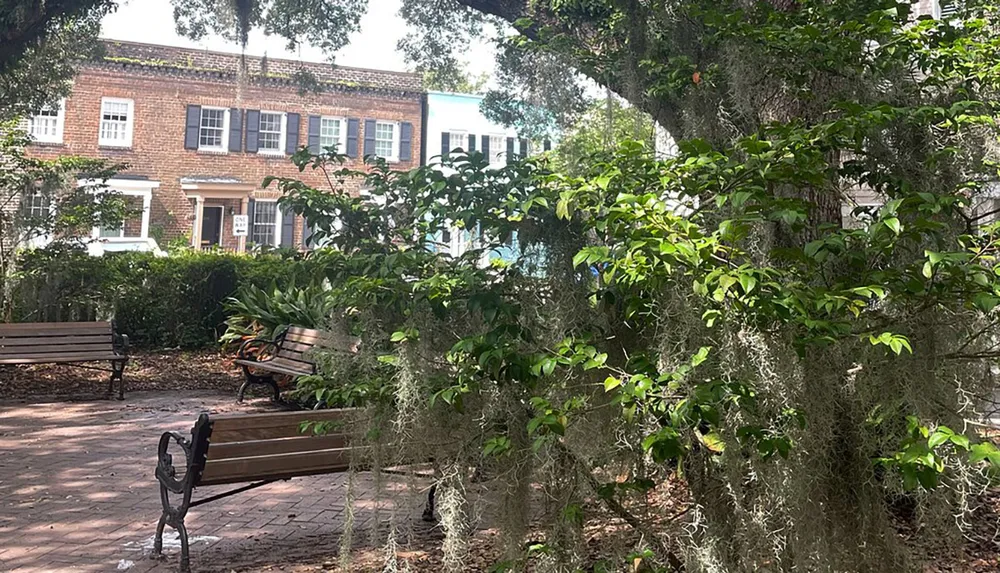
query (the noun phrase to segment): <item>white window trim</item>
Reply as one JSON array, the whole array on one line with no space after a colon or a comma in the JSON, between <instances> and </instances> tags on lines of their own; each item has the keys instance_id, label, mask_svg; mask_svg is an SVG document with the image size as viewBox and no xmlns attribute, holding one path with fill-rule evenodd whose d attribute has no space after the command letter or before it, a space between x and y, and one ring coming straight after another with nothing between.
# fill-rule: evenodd
<instances>
[{"instance_id":1,"label":"white window trim","mask_svg":"<svg viewBox=\"0 0 1000 573\"><path fill-rule=\"evenodd\" d=\"M375 130L377 135L378 124L389 125L393 125L392 155L388 157L383 157L388 163L396 163L400 161L399 159L401 130L401 122L395 121L376 120ZM376 143L377 148L377 139L375 139Z\"/></svg>"},{"instance_id":2,"label":"white window trim","mask_svg":"<svg viewBox=\"0 0 1000 573\"><path fill-rule=\"evenodd\" d=\"M467 152L468 152L468 139L469 133L464 130L448 130L447 132L449 135L449 151L455 150L455 146L452 143L452 136L460 136L461 141L460 148Z\"/></svg>"},{"instance_id":3,"label":"white window trim","mask_svg":"<svg viewBox=\"0 0 1000 573\"><path fill-rule=\"evenodd\" d=\"M490 157L488 159L490 166L502 166L506 164L505 156L506 152L506 140L508 136L506 134L498 133L485 134L490 138ZM493 148L494 138L499 138L502 145L498 151ZM495 155L496 161L494 162L493 160Z\"/></svg>"},{"instance_id":4,"label":"white window trim","mask_svg":"<svg viewBox=\"0 0 1000 573\"><path fill-rule=\"evenodd\" d=\"M274 224L275 228L273 244L269 246L277 248L280 247L282 227L282 212L280 208L277 204L277 199L255 199L255 205L264 204L275 204L275 220ZM248 240L253 240L253 230L255 223L252 219L249 224ZM256 217L256 205L255 210L254 217Z\"/></svg>"},{"instance_id":5,"label":"white window trim","mask_svg":"<svg viewBox=\"0 0 1000 573\"><path fill-rule=\"evenodd\" d=\"M140 233L140 237L100 237L100 227L92 227L91 240L113 243L128 243L149 240L150 209L152 190L161 186L159 181L119 179L109 179L106 183L106 188L120 193L125 196L137 196L142 197L143 202ZM100 182L90 180L79 180L78 185L93 185ZM124 221L121 233L124 234Z\"/></svg>"},{"instance_id":6,"label":"white window trim","mask_svg":"<svg viewBox=\"0 0 1000 573\"><path fill-rule=\"evenodd\" d=\"M279 148L276 150L264 149L260 147L260 118L258 121L258 149L257 153L261 155L276 156L284 156L285 154L287 127L287 112L268 110L260 110L261 119L264 114L280 114L281 118L279 132Z\"/></svg>"},{"instance_id":7,"label":"white window trim","mask_svg":"<svg viewBox=\"0 0 1000 573\"><path fill-rule=\"evenodd\" d=\"M321 138L320 144L323 149L322 140L322 124L323 120L337 120L340 124L340 140L336 143L337 147L336 151L340 154L346 154L347 132L347 117L331 116L321 116L320 128Z\"/></svg>"},{"instance_id":8,"label":"white window trim","mask_svg":"<svg viewBox=\"0 0 1000 573\"><path fill-rule=\"evenodd\" d=\"M216 106L201 106L201 111L199 115L198 148L198 152L203 152L225 154L229 152L230 122L230 109ZM219 147L205 146L201 145L201 140L200 136L202 127L201 122L201 114L206 110L223 111L223 120L221 144Z\"/></svg>"},{"instance_id":9,"label":"white window trim","mask_svg":"<svg viewBox=\"0 0 1000 573\"><path fill-rule=\"evenodd\" d=\"M98 145L104 147L131 148L133 141L133 132L135 119L134 112L134 100L125 98L107 97L102 97L99 112L99 119L98 132L99 138ZM104 103L124 103L127 107L127 118L125 126L125 141L103 139L100 135L100 128L104 121Z\"/></svg>"},{"instance_id":10,"label":"white window trim","mask_svg":"<svg viewBox=\"0 0 1000 573\"><path fill-rule=\"evenodd\" d=\"M943 16L942 12L943 8L940 0L932 0L932 17L935 19L940 20ZM956 18L954 15L951 17ZM952 0L953 4L955 0Z\"/></svg>"},{"instance_id":11,"label":"white window trim","mask_svg":"<svg viewBox=\"0 0 1000 573\"><path fill-rule=\"evenodd\" d=\"M63 140L65 120L65 99L61 99L57 105L58 113L56 117L56 134L49 136L39 137L32 133L33 122L42 116L36 114L26 118L26 130L33 142L39 143L62 144Z\"/></svg>"}]
</instances>

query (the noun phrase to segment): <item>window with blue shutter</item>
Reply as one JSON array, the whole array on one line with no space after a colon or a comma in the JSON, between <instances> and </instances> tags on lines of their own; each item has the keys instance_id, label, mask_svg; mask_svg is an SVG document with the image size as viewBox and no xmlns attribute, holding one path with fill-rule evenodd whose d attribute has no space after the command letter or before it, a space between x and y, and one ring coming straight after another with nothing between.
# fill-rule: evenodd
<instances>
[{"instance_id":1,"label":"window with blue shutter","mask_svg":"<svg viewBox=\"0 0 1000 573\"><path fill-rule=\"evenodd\" d=\"M376 139L376 120L372 119L366 119L364 126L364 140L363 155L367 157L376 153L375 145Z\"/></svg>"},{"instance_id":2,"label":"window with blue shutter","mask_svg":"<svg viewBox=\"0 0 1000 573\"><path fill-rule=\"evenodd\" d=\"M295 219L295 212L283 206L279 206L281 213L281 229L279 246L289 248L293 247L293 242Z\"/></svg>"},{"instance_id":3,"label":"window with blue shutter","mask_svg":"<svg viewBox=\"0 0 1000 573\"><path fill-rule=\"evenodd\" d=\"M228 143L230 152L238 152L242 151L243 135L242 131L243 127L242 116L242 110L233 107L229 112L229 130L230 130Z\"/></svg>"},{"instance_id":4,"label":"window with blue shutter","mask_svg":"<svg viewBox=\"0 0 1000 573\"><path fill-rule=\"evenodd\" d=\"M296 113L286 113L286 144L285 153L290 155L295 153L298 149L299 145L299 138L301 118L300 114Z\"/></svg>"},{"instance_id":5,"label":"window with blue shutter","mask_svg":"<svg viewBox=\"0 0 1000 573\"><path fill-rule=\"evenodd\" d=\"M246 115L246 143L245 148L247 152L252 153L258 152L259 146L260 110L247 110Z\"/></svg>"},{"instance_id":6,"label":"window with blue shutter","mask_svg":"<svg viewBox=\"0 0 1000 573\"><path fill-rule=\"evenodd\" d=\"M346 154L348 157L355 158L358 156L359 120L356 118L349 118L348 122L346 146Z\"/></svg>"},{"instance_id":7,"label":"window with blue shutter","mask_svg":"<svg viewBox=\"0 0 1000 573\"><path fill-rule=\"evenodd\" d=\"M413 127L411 123L407 122L400 123L400 136L399 161L410 161L412 158L412 149Z\"/></svg>"},{"instance_id":8,"label":"window with blue shutter","mask_svg":"<svg viewBox=\"0 0 1000 573\"><path fill-rule=\"evenodd\" d=\"M321 116L309 115L307 121L308 125L307 140L310 152L318 154L322 151L321 146Z\"/></svg>"},{"instance_id":9,"label":"window with blue shutter","mask_svg":"<svg viewBox=\"0 0 1000 573\"><path fill-rule=\"evenodd\" d=\"M201 121L201 106L195 105L188 105L186 112L185 141L184 145L185 149L198 150L199 133Z\"/></svg>"}]
</instances>

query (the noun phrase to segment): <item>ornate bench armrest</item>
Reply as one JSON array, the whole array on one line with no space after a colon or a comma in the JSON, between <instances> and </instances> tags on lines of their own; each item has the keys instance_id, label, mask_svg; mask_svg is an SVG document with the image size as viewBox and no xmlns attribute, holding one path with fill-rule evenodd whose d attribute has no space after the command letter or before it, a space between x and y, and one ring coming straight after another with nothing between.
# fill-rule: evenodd
<instances>
[{"instance_id":1,"label":"ornate bench armrest","mask_svg":"<svg viewBox=\"0 0 1000 573\"><path fill-rule=\"evenodd\" d=\"M158 480L169 490L175 493L184 493L187 483L190 479L190 464L192 451L191 446L191 440L178 432L171 431L163 433L160 439L158 449L158 461L155 473ZM177 479L177 469L173 463L173 457L168 451L171 441L176 442L183 450L185 458L183 467L185 476L182 480Z\"/></svg>"},{"instance_id":2,"label":"ornate bench armrest","mask_svg":"<svg viewBox=\"0 0 1000 573\"><path fill-rule=\"evenodd\" d=\"M116 351L123 356L127 357L129 355L130 345L129 339L128 335L124 334L115 334L114 346Z\"/></svg>"}]
</instances>

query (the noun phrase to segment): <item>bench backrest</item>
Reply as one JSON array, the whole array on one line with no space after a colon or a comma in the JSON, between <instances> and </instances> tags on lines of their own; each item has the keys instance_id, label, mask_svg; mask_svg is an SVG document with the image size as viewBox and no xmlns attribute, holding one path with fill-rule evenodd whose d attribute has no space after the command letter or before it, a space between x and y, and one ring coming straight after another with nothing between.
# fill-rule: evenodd
<instances>
[{"instance_id":1,"label":"bench backrest","mask_svg":"<svg viewBox=\"0 0 1000 573\"><path fill-rule=\"evenodd\" d=\"M278 341L276 356L290 362L289 366L298 367L305 371L311 371L315 361L309 354L317 346L341 352L357 353L357 341L337 337L331 333L323 331L295 326L289 326Z\"/></svg>"},{"instance_id":2,"label":"bench backrest","mask_svg":"<svg viewBox=\"0 0 1000 573\"><path fill-rule=\"evenodd\" d=\"M67 322L65 323L10 323L0 324L0 356L34 357L43 358L50 355L54 357L70 355L81 355L99 353L112 353L115 349L114 330L111 322Z\"/></svg>"},{"instance_id":3,"label":"bench backrest","mask_svg":"<svg viewBox=\"0 0 1000 573\"><path fill-rule=\"evenodd\" d=\"M347 424L358 409L340 409L239 415L201 416L193 432L194 465L202 461L201 477L195 481L195 485L210 485L285 478L347 471L350 465L350 449L348 445ZM303 433L300 428L304 422L332 422L333 426L325 435L315 435L311 428Z\"/></svg>"}]
</instances>

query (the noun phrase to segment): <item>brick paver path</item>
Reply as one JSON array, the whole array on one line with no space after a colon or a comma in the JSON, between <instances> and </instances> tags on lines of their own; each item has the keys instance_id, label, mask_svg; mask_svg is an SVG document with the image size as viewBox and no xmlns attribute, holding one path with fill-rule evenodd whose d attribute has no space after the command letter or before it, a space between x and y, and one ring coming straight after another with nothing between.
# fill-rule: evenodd
<instances>
[{"instance_id":1,"label":"brick paver path","mask_svg":"<svg viewBox=\"0 0 1000 573\"><path fill-rule=\"evenodd\" d=\"M29 403L0 403L0 572L108 571L176 571L178 545L165 538L166 559L160 563L147 557L160 511L158 487L153 474L159 435L168 429L188 433L199 411L258 410L265 406L234 406L232 397L208 392L131 392L124 402L102 400L73 402ZM294 479L277 483L191 510L186 521L192 540L192 571L229 571L230 567L255 569L255 564L274 563L273 549L279 544L335 556L345 517L346 474ZM358 536L375 520L368 473L358 475L357 500L353 505ZM411 517L420 513L420 493L415 491L406 510ZM198 489L196 497L225 491L223 487Z\"/></svg>"}]
</instances>

